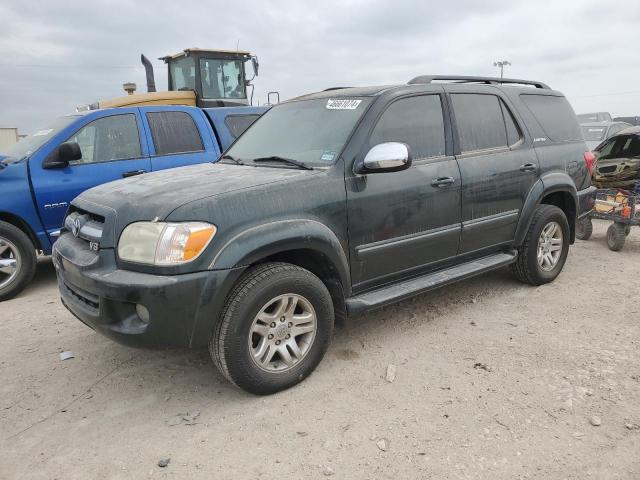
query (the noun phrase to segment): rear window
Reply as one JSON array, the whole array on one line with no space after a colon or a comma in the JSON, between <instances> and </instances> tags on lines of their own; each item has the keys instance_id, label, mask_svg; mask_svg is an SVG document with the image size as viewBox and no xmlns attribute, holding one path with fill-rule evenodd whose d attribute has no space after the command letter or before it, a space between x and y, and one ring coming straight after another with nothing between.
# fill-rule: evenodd
<instances>
[{"instance_id":1,"label":"rear window","mask_svg":"<svg viewBox=\"0 0 640 480\"><path fill-rule=\"evenodd\" d=\"M191 116L185 112L173 111L175 112L151 112L147 113L147 117L151 131L155 148L156 155L165 155L179 153L195 152L204 150L203 144L198 130Z\"/></svg>"},{"instance_id":2,"label":"rear window","mask_svg":"<svg viewBox=\"0 0 640 480\"><path fill-rule=\"evenodd\" d=\"M582 130L583 136L586 141L600 141L604 139L607 131L607 127L581 126Z\"/></svg>"},{"instance_id":3,"label":"rear window","mask_svg":"<svg viewBox=\"0 0 640 480\"><path fill-rule=\"evenodd\" d=\"M225 124L233 136L235 138L239 137L242 133L252 125L259 116L258 114L253 114L251 115L230 115L225 118Z\"/></svg>"},{"instance_id":4,"label":"rear window","mask_svg":"<svg viewBox=\"0 0 640 480\"><path fill-rule=\"evenodd\" d=\"M543 95L521 94L521 99L537 120L546 135L550 140L558 142L571 141L582 141L582 134L575 113L565 97Z\"/></svg>"}]
</instances>

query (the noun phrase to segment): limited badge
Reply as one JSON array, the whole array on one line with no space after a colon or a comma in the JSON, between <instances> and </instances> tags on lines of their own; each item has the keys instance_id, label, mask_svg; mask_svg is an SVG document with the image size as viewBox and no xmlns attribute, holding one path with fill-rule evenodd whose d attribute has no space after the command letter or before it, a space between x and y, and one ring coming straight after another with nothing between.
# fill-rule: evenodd
<instances>
[{"instance_id":1,"label":"limited badge","mask_svg":"<svg viewBox=\"0 0 640 480\"><path fill-rule=\"evenodd\" d=\"M328 99L326 107L327 109L338 110L355 110L360 104L363 100L349 99Z\"/></svg>"}]
</instances>

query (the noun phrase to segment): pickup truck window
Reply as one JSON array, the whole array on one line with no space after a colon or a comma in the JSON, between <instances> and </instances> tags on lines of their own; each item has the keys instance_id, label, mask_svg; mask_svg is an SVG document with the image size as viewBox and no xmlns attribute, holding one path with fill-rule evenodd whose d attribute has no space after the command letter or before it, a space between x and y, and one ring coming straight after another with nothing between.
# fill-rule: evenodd
<instances>
[{"instance_id":1,"label":"pickup truck window","mask_svg":"<svg viewBox=\"0 0 640 480\"><path fill-rule=\"evenodd\" d=\"M63 116L56 119L45 128L40 129L16 143L3 152L8 157L3 159L3 163L11 163L19 161L27 157L36 151L54 136L73 122L77 120L79 116Z\"/></svg>"},{"instance_id":2,"label":"pickup truck window","mask_svg":"<svg viewBox=\"0 0 640 480\"><path fill-rule=\"evenodd\" d=\"M500 101L496 95L476 94L455 94L451 95L457 125L461 151L466 152L504 147L508 146L507 134Z\"/></svg>"},{"instance_id":3,"label":"pickup truck window","mask_svg":"<svg viewBox=\"0 0 640 480\"><path fill-rule=\"evenodd\" d=\"M100 118L86 125L67 140L78 143L82 153L82 159L70 163L74 165L138 158L142 156L137 122L135 114L121 114Z\"/></svg>"},{"instance_id":4,"label":"pickup truck window","mask_svg":"<svg viewBox=\"0 0 640 480\"><path fill-rule=\"evenodd\" d=\"M161 112L151 112L147 113L147 117L151 131L155 148L156 155L166 155L180 153L196 152L205 150L197 127L192 117L187 112L169 111L163 111Z\"/></svg>"},{"instance_id":5,"label":"pickup truck window","mask_svg":"<svg viewBox=\"0 0 640 480\"><path fill-rule=\"evenodd\" d=\"M401 99L391 104L380 118L370 137L370 147L385 142L401 142L409 145L414 159L441 156L445 154L445 138L442 105L439 95L429 95Z\"/></svg>"},{"instance_id":6,"label":"pickup truck window","mask_svg":"<svg viewBox=\"0 0 640 480\"><path fill-rule=\"evenodd\" d=\"M249 161L253 158L275 156L293 159L311 166L328 166L336 161L347 140L370 103L370 98L350 97L346 99L330 99L326 98L296 101L280 104L269 109L226 153L238 159Z\"/></svg>"},{"instance_id":7,"label":"pickup truck window","mask_svg":"<svg viewBox=\"0 0 640 480\"><path fill-rule=\"evenodd\" d=\"M246 130L260 117L256 114L251 115L230 115L225 118L225 124L233 136L235 138L239 137Z\"/></svg>"}]
</instances>

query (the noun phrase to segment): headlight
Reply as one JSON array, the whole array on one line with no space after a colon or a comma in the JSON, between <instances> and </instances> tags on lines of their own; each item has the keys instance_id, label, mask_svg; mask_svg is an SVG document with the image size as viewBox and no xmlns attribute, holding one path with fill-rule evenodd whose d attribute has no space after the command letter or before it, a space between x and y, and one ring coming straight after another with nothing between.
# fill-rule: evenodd
<instances>
[{"instance_id":1,"label":"headlight","mask_svg":"<svg viewBox=\"0 0 640 480\"><path fill-rule=\"evenodd\" d=\"M216 225L200 222L169 223L161 222L137 222L127 226L122 233L118 245L118 255L120 259L133 262L157 265L177 265L189 262L195 259L202 253L216 233Z\"/></svg>"}]
</instances>

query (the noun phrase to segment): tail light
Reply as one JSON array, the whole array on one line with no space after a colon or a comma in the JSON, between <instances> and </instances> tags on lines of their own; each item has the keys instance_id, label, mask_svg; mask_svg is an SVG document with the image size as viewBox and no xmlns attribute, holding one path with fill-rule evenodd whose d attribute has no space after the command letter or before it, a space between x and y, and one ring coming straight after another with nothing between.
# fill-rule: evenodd
<instances>
[{"instance_id":1,"label":"tail light","mask_svg":"<svg viewBox=\"0 0 640 480\"><path fill-rule=\"evenodd\" d=\"M589 151L585 151L587 152L584 152L584 158L585 164L590 175L591 173L592 175L596 160L596 157L593 152Z\"/></svg>"}]
</instances>

